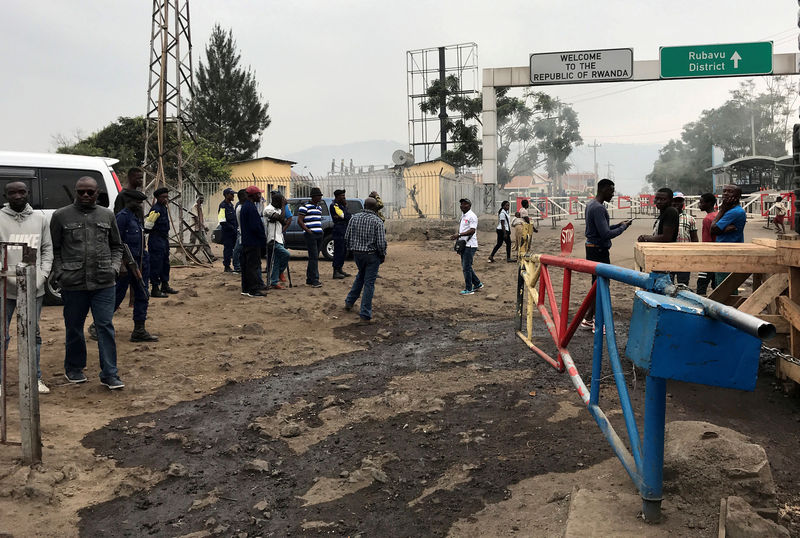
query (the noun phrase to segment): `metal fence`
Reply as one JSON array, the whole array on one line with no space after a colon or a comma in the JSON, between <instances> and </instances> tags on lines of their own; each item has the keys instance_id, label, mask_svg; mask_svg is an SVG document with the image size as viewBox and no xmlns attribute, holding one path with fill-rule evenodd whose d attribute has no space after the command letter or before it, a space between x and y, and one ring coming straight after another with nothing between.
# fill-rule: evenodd
<instances>
[{"instance_id":1,"label":"metal fence","mask_svg":"<svg viewBox=\"0 0 800 538\"><path fill-rule=\"evenodd\" d=\"M254 177L250 179L234 179L225 183L206 181L197 182L196 186L205 198L203 208L206 221L215 220L219 203L223 198L222 191L229 186L237 191L253 184L265 191L279 190L289 197L308 197L312 187L319 187L325 196L332 197L335 190L344 188L348 198L366 198L373 190L379 194L384 205L383 214L390 219L412 219L417 218L446 219L457 218L461 215L459 199L469 198L476 213L494 213L500 198L495 185L483 185L470 177L458 176L454 177L442 175L438 173L410 174L387 169L364 173L329 175L321 178L308 176L278 177ZM188 187L183 194L184 208L194 204L196 193L193 187Z\"/></svg>"}]
</instances>

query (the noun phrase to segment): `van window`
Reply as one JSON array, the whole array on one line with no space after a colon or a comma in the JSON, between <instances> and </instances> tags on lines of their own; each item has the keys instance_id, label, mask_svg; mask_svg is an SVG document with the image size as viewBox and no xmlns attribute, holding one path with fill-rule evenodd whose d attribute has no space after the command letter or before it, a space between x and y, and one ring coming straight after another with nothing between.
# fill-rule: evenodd
<instances>
[{"instance_id":1,"label":"van window","mask_svg":"<svg viewBox=\"0 0 800 538\"><path fill-rule=\"evenodd\" d=\"M364 209L360 200L347 200L347 209L351 214L355 214L360 212Z\"/></svg>"},{"instance_id":2,"label":"van window","mask_svg":"<svg viewBox=\"0 0 800 538\"><path fill-rule=\"evenodd\" d=\"M93 170L67 169L41 168L42 186L42 209L56 209L70 205L73 201L75 184L79 178L86 176L91 177L97 181L100 192L98 199L98 204L108 207L109 199L108 194L105 190L104 180L101 172Z\"/></svg>"},{"instance_id":3,"label":"van window","mask_svg":"<svg viewBox=\"0 0 800 538\"><path fill-rule=\"evenodd\" d=\"M2 196L5 192L5 187L8 183L20 181L26 184L29 192L28 199L33 208L37 208L38 202L38 182L36 179L36 170L32 168L15 167L5 166L0 166L0 205L6 201Z\"/></svg>"}]
</instances>

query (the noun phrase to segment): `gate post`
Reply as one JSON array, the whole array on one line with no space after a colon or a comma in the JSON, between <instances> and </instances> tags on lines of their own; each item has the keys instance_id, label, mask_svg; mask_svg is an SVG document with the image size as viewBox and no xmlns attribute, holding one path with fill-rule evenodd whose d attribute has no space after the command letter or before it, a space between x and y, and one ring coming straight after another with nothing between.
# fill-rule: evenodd
<instances>
[{"instance_id":1,"label":"gate post","mask_svg":"<svg viewBox=\"0 0 800 538\"><path fill-rule=\"evenodd\" d=\"M22 263L16 266L17 290L17 335L19 366L19 386L22 457L24 464L29 465L41 462L42 456L36 351L36 331L38 316L36 300L36 249L24 248L25 252ZM29 263L32 257L34 263Z\"/></svg>"}]
</instances>

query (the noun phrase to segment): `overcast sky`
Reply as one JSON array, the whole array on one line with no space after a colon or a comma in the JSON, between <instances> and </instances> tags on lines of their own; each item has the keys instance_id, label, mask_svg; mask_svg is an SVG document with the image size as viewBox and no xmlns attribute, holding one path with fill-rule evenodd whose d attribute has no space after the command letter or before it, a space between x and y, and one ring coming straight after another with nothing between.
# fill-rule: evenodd
<instances>
[{"instance_id":1,"label":"overcast sky","mask_svg":"<svg viewBox=\"0 0 800 538\"><path fill-rule=\"evenodd\" d=\"M245 0L190 0L195 65L204 55L204 48L214 22L232 29L245 63L254 69L263 97L269 101L272 124L264 134L261 155L280 156L314 146L377 139L407 141L406 50L468 42L477 42L480 68L527 65L529 53L632 46L635 60L657 60L659 46L773 40L776 52L797 52L797 2L790 0L561 0L431 1L303 0L281 1ZM145 109L152 2L146 0L4 0L0 32L2 76L0 87L0 150L54 151L54 135L90 134L121 115L142 115ZM662 143L679 135L682 125L697 118L701 110L721 104L740 78L649 83L587 84L547 89L576 107L585 141Z\"/></svg>"}]
</instances>

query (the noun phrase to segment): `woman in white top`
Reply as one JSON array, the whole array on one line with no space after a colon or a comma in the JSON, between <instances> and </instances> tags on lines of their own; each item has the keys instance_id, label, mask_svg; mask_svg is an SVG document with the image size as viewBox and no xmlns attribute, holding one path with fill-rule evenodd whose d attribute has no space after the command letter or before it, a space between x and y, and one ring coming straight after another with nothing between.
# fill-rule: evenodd
<instances>
[{"instance_id":1,"label":"woman in white top","mask_svg":"<svg viewBox=\"0 0 800 538\"><path fill-rule=\"evenodd\" d=\"M495 254L504 242L506 246L507 262L514 262L511 258L511 229L509 213L509 201L502 201L500 209L498 213L498 223L496 229L497 241L492 251L488 261L493 264Z\"/></svg>"}]
</instances>

